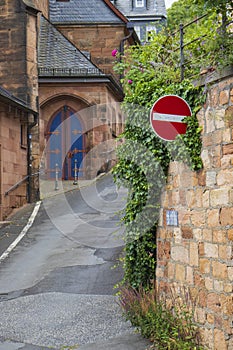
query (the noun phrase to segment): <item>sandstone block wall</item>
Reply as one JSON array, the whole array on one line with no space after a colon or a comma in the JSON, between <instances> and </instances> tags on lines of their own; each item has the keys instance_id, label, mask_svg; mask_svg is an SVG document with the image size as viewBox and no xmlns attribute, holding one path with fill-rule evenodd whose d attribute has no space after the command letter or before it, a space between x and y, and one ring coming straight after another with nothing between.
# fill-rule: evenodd
<instances>
[{"instance_id":1,"label":"sandstone block wall","mask_svg":"<svg viewBox=\"0 0 233 350\"><path fill-rule=\"evenodd\" d=\"M10 214L13 209L21 206L27 202L27 191L26 186L27 182L22 183L20 186L12 191L8 195L4 195L10 188L27 175L27 149L26 145L21 145L21 127L22 119L25 119L24 113L4 103L0 103L0 220L4 219Z\"/></svg>"},{"instance_id":2,"label":"sandstone block wall","mask_svg":"<svg viewBox=\"0 0 233 350\"><path fill-rule=\"evenodd\" d=\"M49 15L49 0L34 0L34 1L36 8L40 10L47 19Z\"/></svg>"},{"instance_id":3,"label":"sandstone block wall","mask_svg":"<svg viewBox=\"0 0 233 350\"><path fill-rule=\"evenodd\" d=\"M198 115L199 123L203 127L202 138L203 147L201 155L203 162L203 170L194 173L185 165L175 161L170 164L168 181L162 197L162 206L159 229L157 235L157 243L158 261L156 273L157 283L160 290L166 294L169 287L174 286L178 296L183 286L189 290L195 303L195 319L199 325L203 343L210 350L233 350L233 344L233 168L233 75L212 83L209 88L207 101ZM178 212L178 226L169 226L166 219L168 210L174 210Z\"/></svg>"},{"instance_id":4,"label":"sandstone block wall","mask_svg":"<svg viewBox=\"0 0 233 350\"><path fill-rule=\"evenodd\" d=\"M92 62L95 64L106 73L112 72L110 73L116 74L113 70L113 66L117 58L112 57L112 52L115 48L119 50L121 40L127 35L125 32L125 25L120 26L108 25L87 25L83 26L79 25L71 26L62 26L58 26L58 29L75 45L82 51L86 51L90 53Z\"/></svg>"},{"instance_id":5,"label":"sandstone block wall","mask_svg":"<svg viewBox=\"0 0 233 350\"><path fill-rule=\"evenodd\" d=\"M26 7L25 3L21 0L2 0L0 7L0 44L1 48L0 63L1 70L0 73L0 85L25 102L34 111L38 111L38 82L37 59L37 11ZM39 155L37 151L39 142L38 135L38 127L35 127L32 133L32 141L33 145L32 154L32 173L38 172L39 160L38 162ZM38 193L38 181L31 181L31 193ZM42 7L45 8L47 1L43 0ZM18 153L19 144L14 152ZM5 185L4 179L1 179Z\"/></svg>"},{"instance_id":6,"label":"sandstone block wall","mask_svg":"<svg viewBox=\"0 0 233 350\"><path fill-rule=\"evenodd\" d=\"M0 84L18 97L23 99L25 96L25 86L27 85L26 78L26 70L25 63L26 49L25 45L26 41L25 30L25 14L21 10L21 2L17 0L4 0L1 2L0 23L0 44L1 48L0 63L1 67L0 80Z\"/></svg>"},{"instance_id":7,"label":"sandstone block wall","mask_svg":"<svg viewBox=\"0 0 233 350\"><path fill-rule=\"evenodd\" d=\"M35 13L30 13L26 11L25 5L22 0L1 0L0 23L0 45L1 49L0 62L1 69L0 76L0 85L2 86L27 103L31 108L36 109L37 107L36 101L37 91L37 30L37 18Z\"/></svg>"}]
</instances>

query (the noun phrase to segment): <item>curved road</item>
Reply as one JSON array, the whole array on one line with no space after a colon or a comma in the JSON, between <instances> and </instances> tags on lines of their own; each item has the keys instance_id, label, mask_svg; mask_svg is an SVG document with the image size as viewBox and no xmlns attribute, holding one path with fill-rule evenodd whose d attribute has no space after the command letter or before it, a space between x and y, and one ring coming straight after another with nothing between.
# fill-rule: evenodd
<instances>
[{"instance_id":1,"label":"curved road","mask_svg":"<svg viewBox=\"0 0 233 350\"><path fill-rule=\"evenodd\" d=\"M7 258L0 265L0 350L72 349L87 350L143 350L147 348L149 343L136 334L130 323L124 320L115 295L116 291L114 287L122 277L122 269L117 263L123 249L123 230L119 223L119 218L116 212L123 208L126 195L126 190L117 191L110 175L103 177L91 186L58 195L44 201L33 225L27 234Z\"/></svg>"}]
</instances>

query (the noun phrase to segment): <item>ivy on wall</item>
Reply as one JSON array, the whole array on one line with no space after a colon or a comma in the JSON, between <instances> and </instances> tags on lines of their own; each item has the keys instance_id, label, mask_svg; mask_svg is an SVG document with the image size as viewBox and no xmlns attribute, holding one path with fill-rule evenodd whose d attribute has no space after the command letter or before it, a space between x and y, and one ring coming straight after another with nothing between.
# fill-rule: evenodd
<instances>
[{"instance_id":1,"label":"ivy on wall","mask_svg":"<svg viewBox=\"0 0 233 350\"><path fill-rule=\"evenodd\" d=\"M200 156L201 146L200 129L195 112L191 117L187 118L187 131L186 135L182 135L172 142L167 142L158 138L151 128L148 117L150 112L149 108L144 108L130 104L124 104L124 108L127 115L127 119L123 135L125 142L117 149L118 162L113 171L114 177L117 184L126 186L128 189L128 195L126 207L123 213L122 220L125 226L125 234L124 281L130 284L132 287L137 288L141 285L146 288L150 288L154 278L156 262L156 229L159 218L161 192L165 185L170 161L175 160L182 161L188 164L194 171L202 168L202 162ZM176 94L186 99L192 109L197 111L197 107L203 99L201 89L194 88L192 84L186 81L181 84L178 83L173 85L173 90L165 88L157 98L168 94L168 89L170 94Z\"/></svg>"},{"instance_id":2,"label":"ivy on wall","mask_svg":"<svg viewBox=\"0 0 233 350\"><path fill-rule=\"evenodd\" d=\"M195 86L188 80L180 81L180 74L177 68L177 52L173 51L174 44L171 38L161 33L148 45L131 48L116 66L116 70L121 73L126 72L123 82L125 94L123 109L126 115L125 131L121 136L125 142L117 149L118 162L113 170L114 178L117 184L126 186L128 190L127 204L122 214L122 220L125 226L125 255L123 260L124 264L124 282L137 289L141 285L145 288L150 288L154 278L156 263L156 229L159 218L161 193L166 183L169 164L171 160L186 162L194 171L202 168L202 163L200 155L202 145L200 136L201 132L196 115L206 97L201 88ZM149 120L150 110L155 101L162 96L171 94L177 95L185 99L189 104L193 113L191 117L187 117L187 133L178 137L173 142L167 142L158 138L151 128Z\"/></svg>"},{"instance_id":3,"label":"ivy on wall","mask_svg":"<svg viewBox=\"0 0 233 350\"><path fill-rule=\"evenodd\" d=\"M180 82L179 31L174 32L174 12L186 13L187 5L196 11L191 0L186 1L180 0L174 4L174 10L168 11L168 27L152 38L149 44L141 46L130 47L122 57L117 54L118 62L115 67L116 72L124 76L122 80L125 95L123 106L126 117L125 131L122 136L125 141L118 149L118 162L113 171L116 183L122 184L128 188L128 197L126 207L122 214L122 220L125 226L125 237L126 241L124 263L125 275L124 280L136 289L141 285L146 288L150 287L154 277L156 262L156 228L158 224L160 207L160 197L166 183L169 164L171 160L183 161L195 172L202 168L202 161L200 155L202 146L201 139L201 130L196 115L205 101L206 94L203 89L192 84L193 78L201 75L204 71L221 69L227 65L233 64L232 47L231 17L232 1L212 1L194 0L198 5L198 14L207 13L202 20L195 21L189 26L185 26L184 51L186 79ZM193 116L186 118L187 128L186 134L178 136L175 141L167 142L162 140L157 137L150 126L149 119L150 110L156 100L165 95L179 95L189 103Z\"/></svg>"}]
</instances>

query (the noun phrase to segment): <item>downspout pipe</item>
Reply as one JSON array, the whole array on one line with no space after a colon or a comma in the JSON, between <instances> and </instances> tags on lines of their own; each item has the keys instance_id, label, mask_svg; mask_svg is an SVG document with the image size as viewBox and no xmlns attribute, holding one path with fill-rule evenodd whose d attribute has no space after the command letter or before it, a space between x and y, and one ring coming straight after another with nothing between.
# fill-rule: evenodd
<instances>
[{"instance_id":1,"label":"downspout pipe","mask_svg":"<svg viewBox=\"0 0 233 350\"><path fill-rule=\"evenodd\" d=\"M38 113L34 113L36 114L33 114L34 119L32 123L29 124L27 128L27 148L28 146L27 153L27 174L28 178L27 189L27 197L28 203L32 203L32 190L31 192L32 184L32 133L31 135L32 128L38 124Z\"/></svg>"},{"instance_id":2,"label":"downspout pipe","mask_svg":"<svg viewBox=\"0 0 233 350\"><path fill-rule=\"evenodd\" d=\"M136 41L139 45L140 44L140 40L139 40L137 35L134 30L134 26L133 22L127 22L126 26L129 31L129 34L122 39L120 43L120 63L121 61L121 56L124 55L124 45L125 41L132 37L134 37L135 43ZM120 76L120 79L124 78L124 76L122 73Z\"/></svg>"},{"instance_id":3,"label":"downspout pipe","mask_svg":"<svg viewBox=\"0 0 233 350\"><path fill-rule=\"evenodd\" d=\"M121 58L123 54L124 56L124 45L125 41L126 41L131 37L133 36L134 32L134 26L132 22L127 22L127 29L129 30L129 34L122 39L120 43L120 59L119 59L121 63ZM124 76L122 73L120 76L120 81Z\"/></svg>"},{"instance_id":4,"label":"downspout pipe","mask_svg":"<svg viewBox=\"0 0 233 350\"><path fill-rule=\"evenodd\" d=\"M127 29L129 30L129 34L122 39L120 43L120 54L123 55L124 53L124 45L125 41L129 39L133 34L134 30L134 26L132 22L127 22Z\"/></svg>"}]
</instances>

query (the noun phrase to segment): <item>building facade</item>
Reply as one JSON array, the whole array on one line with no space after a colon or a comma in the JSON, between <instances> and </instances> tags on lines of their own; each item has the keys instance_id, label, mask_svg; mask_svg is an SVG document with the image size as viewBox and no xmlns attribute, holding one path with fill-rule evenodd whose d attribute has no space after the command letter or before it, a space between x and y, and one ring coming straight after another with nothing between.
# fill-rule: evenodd
<instances>
[{"instance_id":1,"label":"building facade","mask_svg":"<svg viewBox=\"0 0 233 350\"><path fill-rule=\"evenodd\" d=\"M32 195L30 191L30 183L32 178L30 156L30 130L37 122L38 114L30 108L21 100L17 98L6 90L0 87L0 220L3 220L11 213L12 209L17 208L31 201Z\"/></svg>"},{"instance_id":2,"label":"building facade","mask_svg":"<svg viewBox=\"0 0 233 350\"><path fill-rule=\"evenodd\" d=\"M51 22L60 31L77 47L82 51L86 53L93 63L99 67L104 73L109 73L114 74L112 68L115 62L115 57L112 56L112 49L120 49L120 46L135 43L136 38L133 31L129 29L129 20L108 0L102 0L95 2L91 0L83 0L79 1L75 0L71 1L62 1L50 0L50 13L49 18Z\"/></svg>"},{"instance_id":3,"label":"building facade","mask_svg":"<svg viewBox=\"0 0 233 350\"><path fill-rule=\"evenodd\" d=\"M41 124L40 131L45 136L41 151L47 145L44 163L50 178L53 178L56 171L55 167L58 166L62 179L70 179L74 178L75 161L79 170L79 175L84 178L94 177L104 167L108 168L114 160L114 140L117 134L122 131L123 120L119 108L119 102L122 101L123 95L118 79L114 74L113 67L116 59L112 54L113 49L135 43L134 33L127 28L128 20L107 0L103 0L96 3L92 1L59 1L49 0L49 22L45 17L41 17L40 26L38 63L39 71L39 89ZM58 141L66 147L57 147ZM55 130L61 124L60 130Z\"/></svg>"},{"instance_id":4,"label":"building facade","mask_svg":"<svg viewBox=\"0 0 233 350\"><path fill-rule=\"evenodd\" d=\"M151 36L153 32L157 33L166 22L166 12L165 1L163 0L112 0L111 2L126 16L133 25L136 32L141 42L145 42L149 41Z\"/></svg>"},{"instance_id":5,"label":"building facade","mask_svg":"<svg viewBox=\"0 0 233 350\"><path fill-rule=\"evenodd\" d=\"M30 173L30 196L31 200L38 198L39 189L39 174L43 173L48 180L53 180L57 169L59 169L59 178L66 180L74 180L74 169L78 170L79 176L85 178L95 177L101 169L108 169L114 160L115 138L122 130L123 120L119 108L119 103L123 98L123 93L117 76L114 76L113 68L116 58L112 56L113 49L133 44L137 38L132 29L128 28L128 19L107 0L101 0L94 6L93 1L61 0L5 0L1 2L0 25L0 42L1 46L0 63L1 72L0 77L0 86L14 94L15 98L22 100L25 106L39 115L38 122L32 121L32 125L27 133L30 144L30 157L26 156ZM15 181L8 184L13 186L29 174L24 172Z\"/></svg>"}]
</instances>

